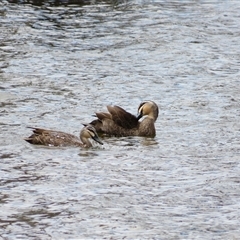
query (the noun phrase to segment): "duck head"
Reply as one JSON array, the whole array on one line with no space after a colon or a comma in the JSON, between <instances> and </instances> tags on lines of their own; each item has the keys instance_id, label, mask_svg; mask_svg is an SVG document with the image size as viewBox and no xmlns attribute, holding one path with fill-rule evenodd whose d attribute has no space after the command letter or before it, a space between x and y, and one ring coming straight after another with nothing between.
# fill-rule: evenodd
<instances>
[{"instance_id":1,"label":"duck head","mask_svg":"<svg viewBox=\"0 0 240 240\"><path fill-rule=\"evenodd\" d=\"M87 139L91 138L95 141L102 145L103 145L103 143L100 139L94 127L90 125L83 124L85 127L81 130L80 134L80 138L82 142L85 146L86 147L91 147L92 145L90 141Z\"/></svg>"},{"instance_id":2,"label":"duck head","mask_svg":"<svg viewBox=\"0 0 240 240\"><path fill-rule=\"evenodd\" d=\"M152 101L145 101L141 103L138 108L138 113L137 118L138 120L144 116L146 116L146 115L150 118L152 118L155 122L158 117L158 107L156 103Z\"/></svg>"}]
</instances>

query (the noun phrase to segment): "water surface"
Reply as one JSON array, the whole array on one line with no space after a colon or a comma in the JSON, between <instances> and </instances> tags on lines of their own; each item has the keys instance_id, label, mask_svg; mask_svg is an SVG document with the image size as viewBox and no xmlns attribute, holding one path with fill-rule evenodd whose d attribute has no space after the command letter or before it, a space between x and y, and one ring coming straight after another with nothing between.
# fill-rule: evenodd
<instances>
[{"instance_id":1,"label":"water surface","mask_svg":"<svg viewBox=\"0 0 240 240\"><path fill-rule=\"evenodd\" d=\"M50 1L4 1L0 3L0 53L0 171L1 177L0 236L4 239L192 239L239 239L240 197L240 167L239 124L240 58L240 3L236 1L171 1L127 2L117 5L111 2L79 3L72 4ZM104 146L96 145L91 149L41 147L28 144L22 140L31 133L27 126L34 126L60 130L78 135L83 123L92 121L94 112L106 109L106 105L113 104L118 105L135 114L140 101L151 99L159 105L160 114L156 123L157 135L154 139L137 137L115 138L103 138Z\"/></svg>"}]
</instances>

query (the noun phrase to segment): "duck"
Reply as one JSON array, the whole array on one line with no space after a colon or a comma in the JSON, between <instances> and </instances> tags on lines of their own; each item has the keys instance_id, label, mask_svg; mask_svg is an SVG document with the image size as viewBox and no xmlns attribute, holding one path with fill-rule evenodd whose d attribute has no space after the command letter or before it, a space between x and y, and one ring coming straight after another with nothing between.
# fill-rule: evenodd
<instances>
[{"instance_id":1,"label":"duck","mask_svg":"<svg viewBox=\"0 0 240 240\"><path fill-rule=\"evenodd\" d=\"M136 116L128 112L122 108L118 106L107 106L108 112L99 112L94 115L97 119L96 119L89 123L94 127L99 135L103 135L120 137L131 136L136 136L149 137L153 138L156 136L156 132L154 123L155 123L158 117L159 112L158 105L153 101L144 101L139 104L138 110L138 115ZM141 121L138 120L145 116L145 118Z\"/></svg>"},{"instance_id":2,"label":"duck","mask_svg":"<svg viewBox=\"0 0 240 240\"><path fill-rule=\"evenodd\" d=\"M80 138L74 135L60 131L57 131L39 128L31 127L27 127L32 129L33 133L32 135L24 139L26 141L31 144L50 146L66 147L67 146L76 146L85 148L89 148L92 147L92 143L89 140L90 138L102 145L103 145L103 143L100 139L94 127L90 125L85 125L84 123L84 126L81 131L80 134Z\"/></svg>"}]
</instances>

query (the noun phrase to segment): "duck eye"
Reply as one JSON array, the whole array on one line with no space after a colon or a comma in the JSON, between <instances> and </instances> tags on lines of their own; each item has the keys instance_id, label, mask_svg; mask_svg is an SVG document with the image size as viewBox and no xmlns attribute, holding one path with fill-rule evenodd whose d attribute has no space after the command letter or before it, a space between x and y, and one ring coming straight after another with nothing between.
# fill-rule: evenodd
<instances>
[{"instance_id":1,"label":"duck eye","mask_svg":"<svg viewBox=\"0 0 240 240\"><path fill-rule=\"evenodd\" d=\"M95 136L95 132L91 129L88 129L88 131L92 138L93 137Z\"/></svg>"},{"instance_id":2,"label":"duck eye","mask_svg":"<svg viewBox=\"0 0 240 240\"><path fill-rule=\"evenodd\" d=\"M144 104L145 106L146 102L142 102L139 106L138 108L138 112L141 112L143 107Z\"/></svg>"}]
</instances>

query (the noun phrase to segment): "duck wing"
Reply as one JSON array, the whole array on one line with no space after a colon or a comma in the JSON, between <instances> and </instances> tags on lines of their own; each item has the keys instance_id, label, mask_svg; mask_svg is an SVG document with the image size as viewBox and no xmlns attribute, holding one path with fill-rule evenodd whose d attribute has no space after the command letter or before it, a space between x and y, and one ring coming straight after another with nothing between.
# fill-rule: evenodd
<instances>
[{"instance_id":1,"label":"duck wing","mask_svg":"<svg viewBox=\"0 0 240 240\"><path fill-rule=\"evenodd\" d=\"M112 119L112 117L110 113L102 112L98 112L97 114L96 112L96 117L100 120L102 120L106 118L111 119Z\"/></svg>"},{"instance_id":2,"label":"duck wing","mask_svg":"<svg viewBox=\"0 0 240 240\"><path fill-rule=\"evenodd\" d=\"M23 139L26 141L32 144L49 145L54 144L51 142L53 142L51 137L51 133L52 131L44 129L38 128L28 127L32 129L33 133L32 135L27 138Z\"/></svg>"},{"instance_id":3,"label":"duck wing","mask_svg":"<svg viewBox=\"0 0 240 240\"><path fill-rule=\"evenodd\" d=\"M26 141L32 144L36 144L50 146L66 146L70 145L79 144L80 140L75 136L71 134L65 133L60 131L56 131L39 128L29 127L33 129L33 133L30 137L23 139Z\"/></svg>"},{"instance_id":4,"label":"duck wing","mask_svg":"<svg viewBox=\"0 0 240 240\"><path fill-rule=\"evenodd\" d=\"M131 129L137 127L138 123L138 121L137 117L126 111L122 108L118 106L107 106L107 108L112 117L112 120L118 125L122 127L127 129Z\"/></svg>"}]
</instances>

